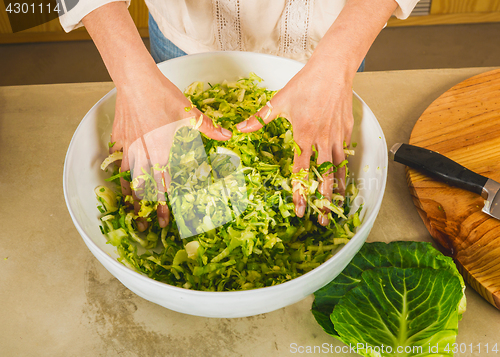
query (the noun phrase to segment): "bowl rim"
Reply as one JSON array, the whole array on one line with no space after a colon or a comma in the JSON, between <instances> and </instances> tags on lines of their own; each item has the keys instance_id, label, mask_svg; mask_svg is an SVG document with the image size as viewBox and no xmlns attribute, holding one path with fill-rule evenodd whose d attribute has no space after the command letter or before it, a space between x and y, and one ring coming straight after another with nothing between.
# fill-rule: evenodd
<instances>
[{"instance_id":1,"label":"bowl rim","mask_svg":"<svg viewBox=\"0 0 500 357\"><path fill-rule=\"evenodd\" d=\"M128 267L109 255L98 246L87 234L78 220L69 201L68 184L68 175L69 171L68 160L78 134L84 124L94 110L111 97L116 94L116 87L108 92L96 103L91 107L80 122L73 135L67 150L65 157L63 171L63 191L66 205L75 226L87 245L90 244L100 255L104 259L125 274L130 274L135 278L163 289L172 289L181 294L187 294L200 297L212 297L216 294L222 296L249 296L263 293L263 289L266 291L271 291L283 289L283 286L292 286L298 284L311 275L315 275L324 270L340 258L342 250L355 244L356 237L361 237L364 231L371 229L371 225L375 220L382 203L387 182L388 162L387 146L385 137L379 122L369 107L357 93L353 90L353 94L371 114L375 119L375 123L380 133L380 137L385 145L382 146L384 152L382 174L381 176L382 184L378 194L377 200L372 210L364 217L363 222L353 237L335 254L321 265L298 277L276 285L246 290L232 291L205 291L195 290L178 287L159 281L155 280ZM229 51L222 51L220 52L211 52L199 53L180 57L168 60L168 62L181 60L189 56L191 58L195 56L210 56L214 54L226 56L237 56L247 54L284 60L298 63L304 65L303 63L287 58L265 54L251 52ZM159 67L167 61L158 64ZM323 286L329 282L328 280Z\"/></svg>"}]
</instances>

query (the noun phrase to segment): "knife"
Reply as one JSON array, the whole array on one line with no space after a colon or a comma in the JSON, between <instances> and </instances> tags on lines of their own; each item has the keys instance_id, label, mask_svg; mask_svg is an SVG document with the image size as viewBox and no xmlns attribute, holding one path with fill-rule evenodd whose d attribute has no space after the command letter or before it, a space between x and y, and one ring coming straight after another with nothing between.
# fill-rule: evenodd
<instances>
[{"instance_id":1,"label":"knife","mask_svg":"<svg viewBox=\"0 0 500 357\"><path fill-rule=\"evenodd\" d=\"M439 179L452 186L467 190L482 196L485 200L483 212L497 219L500 219L500 183L476 173L468 169L454 161L434 151L412 145L401 143L397 143L390 149L389 156L394 161L424 172Z\"/></svg>"}]
</instances>

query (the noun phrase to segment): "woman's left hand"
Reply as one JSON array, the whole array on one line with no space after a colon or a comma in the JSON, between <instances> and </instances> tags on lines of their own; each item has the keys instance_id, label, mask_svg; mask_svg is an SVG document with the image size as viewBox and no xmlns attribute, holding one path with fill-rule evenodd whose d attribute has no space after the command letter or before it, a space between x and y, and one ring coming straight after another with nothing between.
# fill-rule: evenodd
<instances>
[{"instance_id":1,"label":"woman's left hand","mask_svg":"<svg viewBox=\"0 0 500 357\"><path fill-rule=\"evenodd\" d=\"M349 146L353 127L352 100L352 85L353 75L347 70L341 71L348 66L337 65L329 58L313 56L305 67L289 81L286 86L277 93L268 104L247 120L238 124L237 128L242 132L253 132L263 127L255 116L261 117L266 124L278 117L283 117L290 121L293 127L294 139L301 152L299 156L296 151L293 164L293 172L297 174L301 169L308 170L314 146L318 152L317 165L328 162L338 165L345 159L344 148L344 142ZM345 195L345 166L337 171L334 178L333 174L324 175L319 187L320 193L331 201L332 193L335 186L339 194ZM303 217L306 207L306 198L295 186L293 198L296 216ZM324 208L317 221L323 225L328 224L328 209ZM338 187L333 183L337 181Z\"/></svg>"}]
</instances>

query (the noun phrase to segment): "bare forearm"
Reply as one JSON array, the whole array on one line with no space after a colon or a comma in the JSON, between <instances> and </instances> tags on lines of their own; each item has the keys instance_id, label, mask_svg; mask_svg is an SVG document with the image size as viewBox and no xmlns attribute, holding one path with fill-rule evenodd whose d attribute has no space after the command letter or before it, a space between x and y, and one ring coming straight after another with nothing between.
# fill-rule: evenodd
<instances>
[{"instance_id":1,"label":"bare forearm","mask_svg":"<svg viewBox=\"0 0 500 357\"><path fill-rule=\"evenodd\" d=\"M127 86L133 83L137 76L141 76L152 71L157 71L157 67L145 46L137 30L129 13L125 2L118 1L110 3L98 8L83 18L83 23L93 40L98 49L112 79L117 87Z\"/></svg>"},{"instance_id":2,"label":"bare forearm","mask_svg":"<svg viewBox=\"0 0 500 357\"><path fill-rule=\"evenodd\" d=\"M354 75L373 42L391 15L396 9L398 5L395 0L348 0L344 8L318 45L310 61L328 61L335 64L342 64L350 77Z\"/></svg>"}]
</instances>

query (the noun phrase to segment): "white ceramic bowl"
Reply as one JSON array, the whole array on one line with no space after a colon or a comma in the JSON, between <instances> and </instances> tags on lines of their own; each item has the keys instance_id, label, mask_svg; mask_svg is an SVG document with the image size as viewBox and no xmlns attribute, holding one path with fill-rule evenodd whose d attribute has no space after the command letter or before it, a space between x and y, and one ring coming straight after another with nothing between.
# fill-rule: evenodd
<instances>
[{"instance_id":1,"label":"white ceramic bowl","mask_svg":"<svg viewBox=\"0 0 500 357\"><path fill-rule=\"evenodd\" d=\"M100 164L107 154L114 113L116 90L114 89L102 98L85 116L74 134L66 156L63 181L65 200L75 226L90 250L106 269L137 295L172 310L198 316L226 318L249 316L269 312L297 302L309 295L333 279L344 269L366 240L379 211L385 189L387 173L387 150L384 135L374 115L365 103L355 93L354 100L355 126L351 141L357 143L355 156L350 157L349 167L360 190L359 199L364 201L363 222L352 239L335 255L325 263L303 276L276 286L237 292L204 292L174 287L151 279L126 267L117 261L118 256L113 246L106 243L106 238L100 233L96 198L93 191L96 186L104 183L105 173L100 170ZM254 72L264 79L263 85L270 89L280 89L303 67L302 63L274 56L241 52L216 52L186 56L160 63L159 67L168 78L182 90L194 81L217 82L236 79Z\"/></svg>"}]
</instances>

